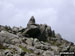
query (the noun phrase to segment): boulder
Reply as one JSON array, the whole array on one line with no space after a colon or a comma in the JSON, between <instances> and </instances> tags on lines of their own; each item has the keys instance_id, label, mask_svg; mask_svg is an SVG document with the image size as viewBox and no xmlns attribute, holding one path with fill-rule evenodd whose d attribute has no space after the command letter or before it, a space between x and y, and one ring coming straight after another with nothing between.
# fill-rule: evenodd
<instances>
[{"instance_id":1,"label":"boulder","mask_svg":"<svg viewBox=\"0 0 75 56\"><path fill-rule=\"evenodd\" d=\"M12 29L12 33L14 34L18 33L19 29L19 28L14 26Z\"/></svg>"},{"instance_id":2,"label":"boulder","mask_svg":"<svg viewBox=\"0 0 75 56\"><path fill-rule=\"evenodd\" d=\"M0 33L2 30L6 30L4 26L0 25Z\"/></svg>"},{"instance_id":3,"label":"boulder","mask_svg":"<svg viewBox=\"0 0 75 56\"><path fill-rule=\"evenodd\" d=\"M26 40L26 44L33 46L32 45L33 41L33 38L30 38Z\"/></svg>"},{"instance_id":4,"label":"boulder","mask_svg":"<svg viewBox=\"0 0 75 56\"><path fill-rule=\"evenodd\" d=\"M5 50L3 54L5 55L3 56L13 56L13 51L11 50Z\"/></svg>"},{"instance_id":5,"label":"boulder","mask_svg":"<svg viewBox=\"0 0 75 56\"><path fill-rule=\"evenodd\" d=\"M43 53L43 50L38 49L34 50L34 52L35 54L40 55Z\"/></svg>"},{"instance_id":6,"label":"boulder","mask_svg":"<svg viewBox=\"0 0 75 56\"><path fill-rule=\"evenodd\" d=\"M44 51L43 56L55 56L53 51Z\"/></svg>"},{"instance_id":7,"label":"boulder","mask_svg":"<svg viewBox=\"0 0 75 56\"><path fill-rule=\"evenodd\" d=\"M18 38L18 36L11 33L5 31L1 31L0 34L0 43L4 43L3 42L7 43L11 43L11 40L15 38Z\"/></svg>"}]
</instances>

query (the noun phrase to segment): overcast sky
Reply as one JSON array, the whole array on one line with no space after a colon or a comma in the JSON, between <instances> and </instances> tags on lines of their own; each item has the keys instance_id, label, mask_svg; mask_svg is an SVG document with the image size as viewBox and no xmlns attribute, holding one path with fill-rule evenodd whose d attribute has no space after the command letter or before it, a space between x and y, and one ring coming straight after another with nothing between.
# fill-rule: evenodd
<instances>
[{"instance_id":1,"label":"overcast sky","mask_svg":"<svg viewBox=\"0 0 75 56\"><path fill-rule=\"evenodd\" d=\"M43 24L47 24L52 27L53 31L54 29L56 33L60 33L62 36L64 38L75 43L75 0L0 0L0 23L1 25L16 26L21 26L26 27L26 25L31 16L34 16L36 20L36 23Z\"/></svg>"}]
</instances>

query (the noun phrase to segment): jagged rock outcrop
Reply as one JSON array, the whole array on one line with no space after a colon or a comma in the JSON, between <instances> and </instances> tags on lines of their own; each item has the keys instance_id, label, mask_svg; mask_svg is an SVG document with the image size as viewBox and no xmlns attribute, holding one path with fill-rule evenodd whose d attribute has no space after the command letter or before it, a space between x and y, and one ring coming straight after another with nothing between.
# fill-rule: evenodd
<instances>
[{"instance_id":1,"label":"jagged rock outcrop","mask_svg":"<svg viewBox=\"0 0 75 56\"><path fill-rule=\"evenodd\" d=\"M59 52L62 51L74 51L75 53L75 47L74 43L68 41L62 38L60 34L55 33L55 31L51 29L51 27L45 24L36 24L35 20L36 19L32 16L28 23L26 28L22 27L12 27L12 28L9 26L4 26L0 25L0 56L51 56L60 55Z\"/></svg>"},{"instance_id":2,"label":"jagged rock outcrop","mask_svg":"<svg viewBox=\"0 0 75 56\"><path fill-rule=\"evenodd\" d=\"M54 30L51 30L51 27L45 24L39 24L41 25L37 24L36 25L35 18L32 16L29 21L25 30L23 33L23 35L27 37L27 36L30 37L37 38L41 41L49 41L50 36L51 37L55 37L55 33Z\"/></svg>"}]
</instances>

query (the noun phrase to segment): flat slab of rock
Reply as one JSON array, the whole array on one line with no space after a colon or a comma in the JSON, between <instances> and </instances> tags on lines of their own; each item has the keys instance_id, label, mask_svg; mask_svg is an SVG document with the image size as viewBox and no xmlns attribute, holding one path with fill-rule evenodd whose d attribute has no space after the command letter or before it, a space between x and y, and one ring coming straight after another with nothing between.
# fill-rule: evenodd
<instances>
[{"instance_id":1,"label":"flat slab of rock","mask_svg":"<svg viewBox=\"0 0 75 56\"><path fill-rule=\"evenodd\" d=\"M1 31L0 34L0 43L7 42L5 43L10 43L11 39L16 38L18 38L18 36L11 33L5 31Z\"/></svg>"}]
</instances>

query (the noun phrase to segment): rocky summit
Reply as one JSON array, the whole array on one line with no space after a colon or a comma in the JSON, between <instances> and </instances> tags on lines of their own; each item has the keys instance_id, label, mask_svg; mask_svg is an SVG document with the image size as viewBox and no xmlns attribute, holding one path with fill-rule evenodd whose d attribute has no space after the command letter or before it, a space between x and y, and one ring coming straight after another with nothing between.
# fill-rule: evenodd
<instances>
[{"instance_id":1,"label":"rocky summit","mask_svg":"<svg viewBox=\"0 0 75 56\"><path fill-rule=\"evenodd\" d=\"M75 47L74 43L73 43L62 38L60 34L55 33L55 31L51 29L51 27L45 24L37 24L35 20L34 16L32 16L27 24L27 27L26 28L22 27L15 27L15 26L11 28L10 26L4 26L0 25L0 56L60 56L60 52L63 51L67 51L71 52L71 51L75 52Z\"/></svg>"}]
</instances>

